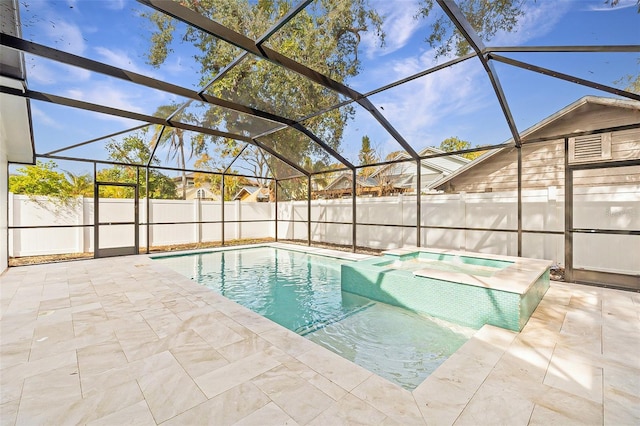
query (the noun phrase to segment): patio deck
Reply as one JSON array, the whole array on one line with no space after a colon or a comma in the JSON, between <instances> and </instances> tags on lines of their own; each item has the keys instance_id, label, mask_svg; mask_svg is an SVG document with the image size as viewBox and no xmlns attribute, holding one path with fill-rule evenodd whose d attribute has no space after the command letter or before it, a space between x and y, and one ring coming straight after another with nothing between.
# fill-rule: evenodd
<instances>
[{"instance_id":1,"label":"patio deck","mask_svg":"<svg viewBox=\"0 0 640 426\"><path fill-rule=\"evenodd\" d=\"M0 277L1 314L0 325L0 348L1 424L240 424L244 425L299 424L333 425L340 424L511 424L580 424L609 425L640 424L640 293L554 282L521 334L486 325L413 392L406 391L358 366L142 256L134 256L11 268Z\"/></svg>"}]
</instances>

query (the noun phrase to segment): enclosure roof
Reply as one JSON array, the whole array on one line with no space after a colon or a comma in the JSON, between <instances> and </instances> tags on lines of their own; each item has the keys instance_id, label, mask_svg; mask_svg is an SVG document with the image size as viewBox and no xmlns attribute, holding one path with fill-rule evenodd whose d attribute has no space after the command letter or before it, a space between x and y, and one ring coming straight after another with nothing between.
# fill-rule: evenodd
<instances>
[{"instance_id":1,"label":"enclosure roof","mask_svg":"<svg viewBox=\"0 0 640 426\"><path fill-rule=\"evenodd\" d=\"M21 120L2 114L10 133L29 141L33 133L36 155L60 161L87 160L114 164L114 152L136 137L150 147L149 160L126 160L132 164L161 167L167 170L205 171L268 179L282 179L338 170L354 170L372 162L364 159L365 137L377 161L404 156L416 161L450 154L431 150L447 138L458 137L464 144L461 152L508 146L519 146L575 107L595 105L637 109L640 42L640 4L636 1L568 0L564 2L482 2L475 0L406 1L401 4L378 0L363 1L306 0L299 3L243 0L202 2L196 1L51 2L14 0L2 3L2 76L29 80L28 90L3 78L0 90L3 107L17 101ZM13 153L9 160L34 162L27 152ZM617 98L598 101L600 94ZM582 99L554 113L578 97Z\"/></svg>"}]
</instances>

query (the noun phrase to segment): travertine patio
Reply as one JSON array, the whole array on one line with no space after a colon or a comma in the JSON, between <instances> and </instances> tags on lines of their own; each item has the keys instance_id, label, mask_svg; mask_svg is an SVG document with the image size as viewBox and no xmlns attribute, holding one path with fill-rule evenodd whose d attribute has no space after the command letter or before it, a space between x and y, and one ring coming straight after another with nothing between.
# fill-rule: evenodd
<instances>
[{"instance_id":1,"label":"travertine patio","mask_svg":"<svg viewBox=\"0 0 640 426\"><path fill-rule=\"evenodd\" d=\"M340 424L506 424L513 425L536 424L640 425L640 293L559 283L554 282L524 330L518 334L487 325L413 392L409 392L263 318L141 255L13 268L1 275L0 370L2 424L239 424L250 425L295 424L335 425Z\"/></svg>"}]
</instances>

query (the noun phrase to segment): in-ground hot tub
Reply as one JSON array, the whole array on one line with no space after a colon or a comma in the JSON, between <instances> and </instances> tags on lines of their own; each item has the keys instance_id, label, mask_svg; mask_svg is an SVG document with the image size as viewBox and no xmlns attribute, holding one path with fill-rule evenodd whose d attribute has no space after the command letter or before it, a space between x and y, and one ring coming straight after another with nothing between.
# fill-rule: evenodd
<instances>
[{"instance_id":1,"label":"in-ground hot tub","mask_svg":"<svg viewBox=\"0 0 640 426\"><path fill-rule=\"evenodd\" d=\"M424 313L463 325L478 328L489 324L516 331L521 331L549 287L549 269L552 262L543 260L425 248L391 250L383 253L382 257L371 258L349 264L342 265L342 290L364 296L371 299Z\"/></svg>"}]
</instances>

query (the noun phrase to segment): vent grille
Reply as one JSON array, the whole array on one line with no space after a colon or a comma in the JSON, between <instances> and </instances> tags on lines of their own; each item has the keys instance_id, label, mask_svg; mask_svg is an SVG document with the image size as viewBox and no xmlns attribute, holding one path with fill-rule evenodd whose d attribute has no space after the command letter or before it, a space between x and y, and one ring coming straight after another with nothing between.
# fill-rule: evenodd
<instances>
[{"instance_id":1,"label":"vent grille","mask_svg":"<svg viewBox=\"0 0 640 426\"><path fill-rule=\"evenodd\" d=\"M611 159L611 133L602 133L604 134L589 135L572 138L569 141L569 163L575 163L596 162Z\"/></svg>"},{"instance_id":2,"label":"vent grille","mask_svg":"<svg viewBox=\"0 0 640 426\"><path fill-rule=\"evenodd\" d=\"M587 137L576 138L575 142L574 155L574 160L579 161L598 159L602 158L602 139L600 135L585 136Z\"/></svg>"}]
</instances>

